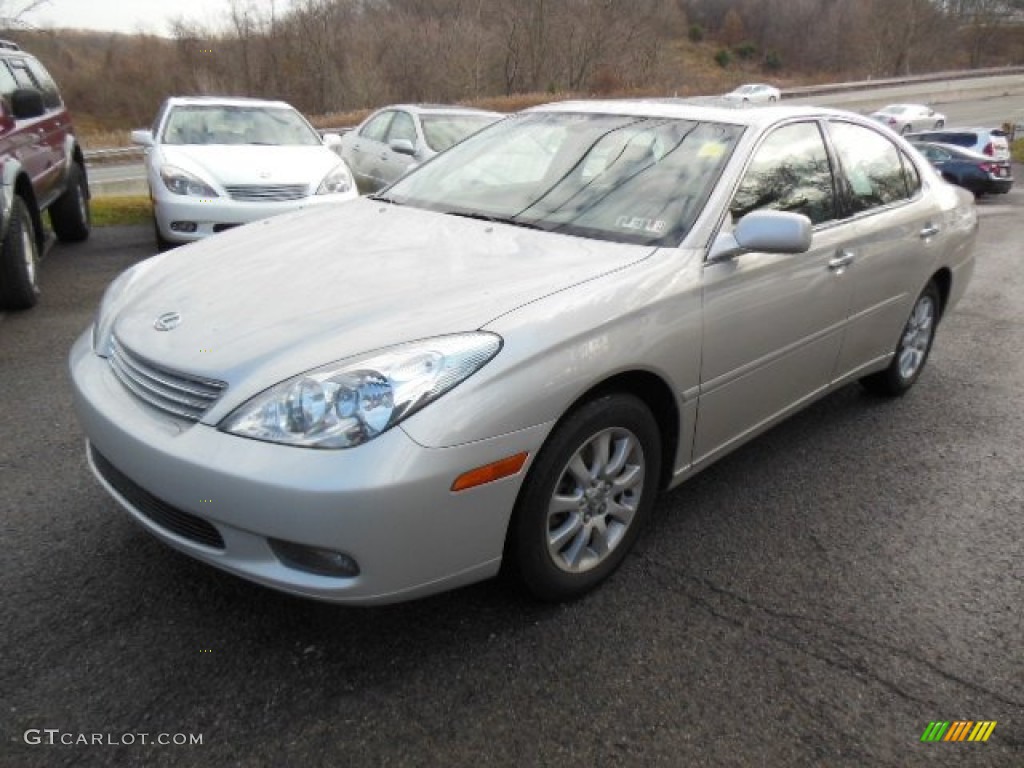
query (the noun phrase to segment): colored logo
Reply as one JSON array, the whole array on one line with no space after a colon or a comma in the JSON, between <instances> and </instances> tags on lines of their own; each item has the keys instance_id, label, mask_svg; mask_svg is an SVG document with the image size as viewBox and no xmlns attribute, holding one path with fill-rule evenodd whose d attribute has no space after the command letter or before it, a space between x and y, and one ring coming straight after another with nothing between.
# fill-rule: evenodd
<instances>
[{"instance_id":1,"label":"colored logo","mask_svg":"<svg viewBox=\"0 0 1024 768\"><path fill-rule=\"evenodd\" d=\"M996 721L933 721L928 724L921 737L920 742L960 742L964 741L979 742L987 742L997 723Z\"/></svg>"}]
</instances>

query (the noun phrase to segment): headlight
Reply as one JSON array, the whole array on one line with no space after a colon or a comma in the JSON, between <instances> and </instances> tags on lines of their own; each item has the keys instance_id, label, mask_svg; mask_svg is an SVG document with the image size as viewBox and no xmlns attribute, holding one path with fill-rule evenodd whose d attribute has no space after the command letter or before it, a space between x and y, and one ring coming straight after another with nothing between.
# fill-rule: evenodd
<instances>
[{"instance_id":1,"label":"headlight","mask_svg":"<svg viewBox=\"0 0 1024 768\"><path fill-rule=\"evenodd\" d=\"M195 175L185 171L172 165L165 165L160 168L160 175L163 182L169 191L175 194L187 196L204 198L219 197L218 193L203 181Z\"/></svg>"},{"instance_id":2,"label":"headlight","mask_svg":"<svg viewBox=\"0 0 1024 768\"><path fill-rule=\"evenodd\" d=\"M316 193L317 195L334 194L338 194L348 192L352 187L353 183L351 175L346 165L342 162L335 166L326 176L321 183Z\"/></svg>"},{"instance_id":3,"label":"headlight","mask_svg":"<svg viewBox=\"0 0 1024 768\"><path fill-rule=\"evenodd\" d=\"M320 368L279 384L248 401L225 419L220 428L232 434L272 442L305 447L330 448L349 448L367 442L462 382L493 358L501 347L501 338L491 333L476 332L434 338L392 348L366 357L352 359Z\"/></svg>"}]
</instances>

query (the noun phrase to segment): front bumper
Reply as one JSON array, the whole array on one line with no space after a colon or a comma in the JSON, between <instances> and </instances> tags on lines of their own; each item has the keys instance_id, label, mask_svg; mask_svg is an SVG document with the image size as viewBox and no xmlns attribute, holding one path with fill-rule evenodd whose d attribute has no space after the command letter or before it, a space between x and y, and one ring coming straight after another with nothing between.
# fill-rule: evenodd
<instances>
[{"instance_id":1,"label":"front bumper","mask_svg":"<svg viewBox=\"0 0 1024 768\"><path fill-rule=\"evenodd\" d=\"M399 426L352 450L317 450L282 446L233 436L208 425L174 420L137 400L115 379L106 360L93 353L88 330L73 346L70 359L75 408L90 444L90 466L110 494L144 527L166 543L198 559L248 579L287 592L342 603L381 603L405 600L488 578L498 572L509 518L528 463L518 475L458 493L450 492L453 479L468 470L526 450L533 458L551 425L544 425L466 445L437 449L417 445ZM174 531L120 493L96 466L93 450L137 487L167 506L211 525L222 539L223 549ZM358 561L360 574L350 578L323 576L287 565L274 554L269 538L342 552Z\"/></svg>"},{"instance_id":2,"label":"front bumper","mask_svg":"<svg viewBox=\"0 0 1024 768\"><path fill-rule=\"evenodd\" d=\"M162 237L169 242L182 243L197 241L229 228L312 206L329 205L354 199L359 196L354 188L346 194L312 195L295 200L262 202L240 202L227 197L203 199L161 192L153 196L154 214L157 226ZM178 222L184 222L196 228L192 232L178 231L171 226Z\"/></svg>"}]
</instances>

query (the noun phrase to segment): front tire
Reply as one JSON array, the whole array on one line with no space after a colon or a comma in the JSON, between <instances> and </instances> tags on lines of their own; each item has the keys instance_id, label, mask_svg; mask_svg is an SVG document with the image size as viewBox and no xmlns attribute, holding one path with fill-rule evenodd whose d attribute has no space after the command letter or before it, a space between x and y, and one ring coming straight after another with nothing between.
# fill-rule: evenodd
<instances>
[{"instance_id":1,"label":"front tire","mask_svg":"<svg viewBox=\"0 0 1024 768\"><path fill-rule=\"evenodd\" d=\"M67 190L53 203L49 211L51 224L58 239L63 242L80 242L86 240L90 234L91 224L86 177L79 163L73 163L69 171Z\"/></svg>"},{"instance_id":2,"label":"front tire","mask_svg":"<svg viewBox=\"0 0 1024 768\"><path fill-rule=\"evenodd\" d=\"M15 310L31 308L37 303L40 291L38 284L38 264L39 260L38 243L31 213L21 197L15 196L12 203L11 216L7 234L4 238L0 249L0 308Z\"/></svg>"},{"instance_id":3,"label":"front tire","mask_svg":"<svg viewBox=\"0 0 1024 768\"><path fill-rule=\"evenodd\" d=\"M520 492L508 534L506 561L529 592L541 600L556 601L575 599L589 592L613 573L627 556L652 509L659 483L661 462L661 443L657 425L648 407L635 396L611 393L582 405L555 428L536 458Z\"/></svg>"},{"instance_id":4,"label":"front tire","mask_svg":"<svg viewBox=\"0 0 1024 768\"><path fill-rule=\"evenodd\" d=\"M941 301L937 285L932 280L925 288L916 300L898 341L891 363L886 369L861 379L862 386L871 393L886 396L900 396L906 393L918 379L927 361L934 339L941 312Z\"/></svg>"}]
</instances>

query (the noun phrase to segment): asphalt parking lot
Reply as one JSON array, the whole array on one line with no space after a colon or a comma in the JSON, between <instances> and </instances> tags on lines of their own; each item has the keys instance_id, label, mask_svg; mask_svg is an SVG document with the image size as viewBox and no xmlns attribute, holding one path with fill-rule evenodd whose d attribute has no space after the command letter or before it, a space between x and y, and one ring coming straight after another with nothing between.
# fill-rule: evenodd
<instances>
[{"instance_id":1,"label":"asphalt parking lot","mask_svg":"<svg viewBox=\"0 0 1024 768\"><path fill-rule=\"evenodd\" d=\"M0 714L0 765L661 766L1018 766L1024 764L1024 474L1024 188L1009 195L979 203L982 221L976 276L961 305L943 322L927 371L909 395L895 402L873 399L851 386L818 403L661 499L653 522L620 573L599 591L570 606L538 606L495 581L416 603L373 609L340 608L280 595L192 561L154 541L116 507L88 474L64 363L69 346L89 322L105 285L118 271L153 252L152 231L146 227L97 230L86 245L55 247L42 266L43 300L35 310L0 317L0 579ZM986 743L921 743L930 721L996 721Z\"/></svg>"}]
</instances>

